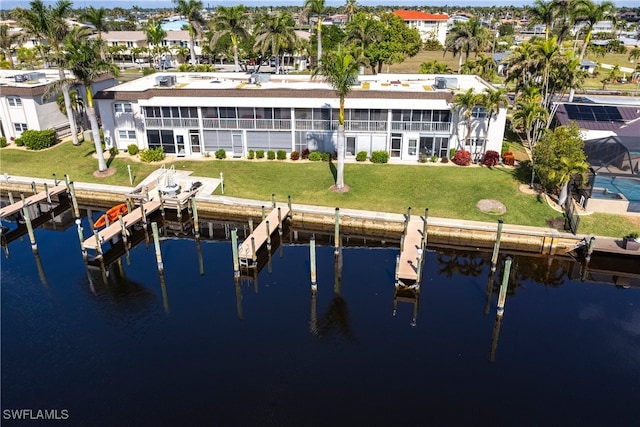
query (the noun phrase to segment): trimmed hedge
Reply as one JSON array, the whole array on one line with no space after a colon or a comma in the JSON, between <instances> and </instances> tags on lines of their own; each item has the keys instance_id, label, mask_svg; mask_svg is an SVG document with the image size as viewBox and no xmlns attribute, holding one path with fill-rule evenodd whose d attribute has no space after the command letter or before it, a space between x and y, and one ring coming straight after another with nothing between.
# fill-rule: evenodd
<instances>
[{"instance_id":1,"label":"trimmed hedge","mask_svg":"<svg viewBox=\"0 0 640 427\"><path fill-rule=\"evenodd\" d=\"M139 147L135 144L131 144L127 146L127 150L130 155L134 155L138 154L139 150Z\"/></svg>"},{"instance_id":2,"label":"trimmed hedge","mask_svg":"<svg viewBox=\"0 0 640 427\"><path fill-rule=\"evenodd\" d=\"M332 157L331 153L327 152L323 152L322 154L321 152L321 157L322 161L330 162L328 161L330 161Z\"/></svg>"},{"instance_id":3,"label":"trimmed hedge","mask_svg":"<svg viewBox=\"0 0 640 427\"><path fill-rule=\"evenodd\" d=\"M217 149L214 154L217 159L225 159L226 157L226 151L223 149Z\"/></svg>"},{"instance_id":4,"label":"trimmed hedge","mask_svg":"<svg viewBox=\"0 0 640 427\"><path fill-rule=\"evenodd\" d=\"M311 161L318 161L322 160L322 156L320 152L315 151L310 153L309 152L308 159Z\"/></svg>"},{"instance_id":5,"label":"trimmed hedge","mask_svg":"<svg viewBox=\"0 0 640 427\"><path fill-rule=\"evenodd\" d=\"M7 141L6 137L0 137L0 148L3 148L7 146Z\"/></svg>"},{"instance_id":6,"label":"trimmed hedge","mask_svg":"<svg viewBox=\"0 0 640 427\"><path fill-rule=\"evenodd\" d=\"M380 151L373 151L371 155L371 162L376 163L387 163L389 159L389 154L388 152L383 150L378 150Z\"/></svg>"},{"instance_id":7,"label":"trimmed hedge","mask_svg":"<svg viewBox=\"0 0 640 427\"><path fill-rule=\"evenodd\" d=\"M268 160L275 160L276 156L276 153L272 150L268 150L267 152L267 156Z\"/></svg>"},{"instance_id":8,"label":"trimmed hedge","mask_svg":"<svg viewBox=\"0 0 640 427\"><path fill-rule=\"evenodd\" d=\"M356 154L356 161L361 162L366 161L367 159L367 152L365 151L361 151Z\"/></svg>"},{"instance_id":9,"label":"trimmed hedge","mask_svg":"<svg viewBox=\"0 0 640 427\"><path fill-rule=\"evenodd\" d=\"M164 160L165 156L164 151L162 147L160 147L153 149L144 149L140 151L140 157L141 161L149 163L152 162L160 161Z\"/></svg>"},{"instance_id":10,"label":"trimmed hedge","mask_svg":"<svg viewBox=\"0 0 640 427\"><path fill-rule=\"evenodd\" d=\"M278 160L286 160L287 156L287 154L285 150L277 150L277 151L276 155Z\"/></svg>"},{"instance_id":11,"label":"trimmed hedge","mask_svg":"<svg viewBox=\"0 0 640 427\"><path fill-rule=\"evenodd\" d=\"M255 154L254 150L249 150L248 153L247 159L250 159L251 160L255 158Z\"/></svg>"},{"instance_id":12,"label":"trimmed hedge","mask_svg":"<svg viewBox=\"0 0 640 427\"><path fill-rule=\"evenodd\" d=\"M257 159L261 159L264 158L264 150L256 150L256 157Z\"/></svg>"},{"instance_id":13,"label":"trimmed hedge","mask_svg":"<svg viewBox=\"0 0 640 427\"><path fill-rule=\"evenodd\" d=\"M23 132L20 138L19 138L26 148L30 150L39 150L51 147L57 143L56 131L52 129L47 129L38 131L36 130L27 130Z\"/></svg>"}]
</instances>

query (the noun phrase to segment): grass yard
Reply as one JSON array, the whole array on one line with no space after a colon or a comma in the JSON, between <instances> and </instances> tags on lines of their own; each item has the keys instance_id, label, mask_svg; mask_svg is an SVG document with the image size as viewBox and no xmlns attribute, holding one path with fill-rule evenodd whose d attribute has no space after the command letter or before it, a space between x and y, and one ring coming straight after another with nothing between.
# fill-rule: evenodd
<instances>
[{"instance_id":1,"label":"grass yard","mask_svg":"<svg viewBox=\"0 0 640 427\"><path fill-rule=\"evenodd\" d=\"M350 192L339 194L327 190L334 182L335 165L326 162L249 160L217 160L212 158L207 160L172 162L176 169L193 171L193 176L216 177L222 172L225 178L225 195L236 197L269 201L273 192L279 201L285 201L290 194L294 203L398 213L403 213L409 205L418 213L427 207L431 216L494 222L500 217L481 213L475 206L480 199L497 199L508 208L503 218L506 223L546 227L548 221L561 216L537 196L524 194L517 189L527 179L514 168L459 167L454 165L431 165L427 164L403 165L360 163L345 163L345 181L350 187ZM108 178L96 178L92 175L97 167L93 145L87 142L76 148L68 141L47 150L36 152L10 148L0 150L0 173L50 179L54 172L60 180L67 173L73 181L129 186L127 165L131 166L135 186L161 165L145 164L122 155L108 160L109 165L118 171ZM584 217L579 232L600 235L619 236L640 227L639 221L611 215L595 215Z\"/></svg>"}]
</instances>

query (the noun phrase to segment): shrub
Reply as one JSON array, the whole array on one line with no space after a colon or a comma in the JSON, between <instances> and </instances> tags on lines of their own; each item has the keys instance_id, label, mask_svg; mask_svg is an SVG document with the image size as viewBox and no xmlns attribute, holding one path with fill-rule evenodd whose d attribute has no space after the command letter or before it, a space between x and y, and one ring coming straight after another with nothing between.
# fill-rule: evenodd
<instances>
[{"instance_id":1,"label":"shrub","mask_svg":"<svg viewBox=\"0 0 640 427\"><path fill-rule=\"evenodd\" d=\"M225 159L226 157L226 151L223 149L217 149L214 154L217 160L218 159Z\"/></svg>"},{"instance_id":2,"label":"shrub","mask_svg":"<svg viewBox=\"0 0 640 427\"><path fill-rule=\"evenodd\" d=\"M431 161L434 163L438 162L438 156L434 154L431 158Z\"/></svg>"},{"instance_id":3,"label":"shrub","mask_svg":"<svg viewBox=\"0 0 640 427\"><path fill-rule=\"evenodd\" d=\"M38 130L27 130L23 132L20 138L23 142L25 147L30 150L39 150L51 147L57 142L56 131L51 129L36 131Z\"/></svg>"},{"instance_id":4,"label":"shrub","mask_svg":"<svg viewBox=\"0 0 640 427\"><path fill-rule=\"evenodd\" d=\"M21 138L16 138L14 142L15 142L16 146L24 146L24 140Z\"/></svg>"},{"instance_id":5,"label":"shrub","mask_svg":"<svg viewBox=\"0 0 640 427\"><path fill-rule=\"evenodd\" d=\"M142 73L144 77L145 76L156 73L156 70L153 68L150 67L146 67L142 69Z\"/></svg>"},{"instance_id":6,"label":"shrub","mask_svg":"<svg viewBox=\"0 0 640 427\"><path fill-rule=\"evenodd\" d=\"M254 159L255 155L254 151L249 149L247 158L250 159Z\"/></svg>"},{"instance_id":7,"label":"shrub","mask_svg":"<svg viewBox=\"0 0 640 427\"><path fill-rule=\"evenodd\" d=\"M507 141L504 141L502 142L501 153L505 154L504 153L509 151L509 143Z\"/></svg>"},{"instance_id":8,"label":"shrub","mask_svg":"<svg viewBox=\"0 0 640 427\"><path fill-rule=\"evenodd\" d=\"M257 159L261 159L264 158L264 150L256 150L256 157Z\"/></svg>"},{"instance_id":9,"label":"shrub","mask_svg":"<svg viewBox=\"0 0 640 427\"><path fill-rule=\"evenodd\" d=\"M300 155L298 151L292 151L290 155L290 159L294 161L299 159Z\"/></svg>"},{"instance_id":10,"label":"shrub","mask_svg":"<svg viewBox=\"0 0 640 427\"><path fill-rule=\"evenodd\" d=\"M445 157L442 157L441 159L441 163L444 163L445 164L449 162L449 158Z\"/></svg>"},{"instance_id":11,"label":"shrub","mask_svg":"<svg viewBox=\"0 0 640 427\"><path fill-rule=\"evenodd\" d=\"M111 147L109 150L110 155L114 157L119 153L119 149L118 148L114 146L115 147Z\"/></svg>"},{"instance_id":12,"label":"shrub","mask_svg":"<svg viewBox=\"0 0 640 427\"><path fill-rule=\"evenodd\" d=\"M301 153L301 158L304 159L308 159L310 154L310 150L308 148L304 148Z\"/></svg>"},{"instance_id":13,"label":"shrub","mask_svg":"<svg viewBox=\"0 0 640 427\"><path fill-rule=\"evenodd\" d=\"M130 144L129 146L128 144L127 150L130 155L134 155L138 154L139 150L138 146L135 144Z\"/></svg>"},{"instance_id":14,"label":"shrub","mask_svg":"<svg viewBox=\"0 0 640 427\"><path fill-rule=\"evenodd\" d=\"M276 153L272 150L268 150L267 153L267 158L270 160L274 160L276 157Z\"/></svg>"},{"instance_id":15,"label":"shrub","mask_svg":"<svg viewBox=\"0 0 640 427\"><path fill-rule=\"evenodd\" d=\"M140 157L141 161L149 163L152 162L160 161L164 160L165 156L164 151L162 147L146 149L140 150Z\"/></svg>"},{"instance_id":16,"label":"shrub","mask_svg":"<svg viewBox=\"0 0 640 427\"><path fill-rule=\"evenodd\" d=\"M361 162L366 161L367 159L367 152L365 151L361 151L357 153L356 157L356 161Z\"/></svg>"},{"instance_id":17,"label":"shrub","mask_svg":"<svg viewBox=\"0 0 640 427\"><path fill-rule=\"evenodd\" d=\"M453 159L454 156L456 152L456 149L454 148L450 148L449 151L449 159Z\"/></svg>"},{"instance_id":18,"label":"shrub","mask_svg":"<svg viewBox=\"0 0 640 427\"><path fill-rule=\"evenodd\" d=\"M455 153L455 154L452 159L451 159L454 164L461 166L466 166L470 165L471 161L471 155L468 151L464 150L460 150Z\"/></svg>"},{"instance_id":19,"label":"shrub","mask_svg":"<svg viewBox=\"0 0 640 427\"><path fill-rule=\"evenodd\" d=\"M424 153L420 153L418 158L418 162L422 163L426 163L429 159L427 155Z\"/></svg>"},{"instance_id":20,"label":"shrub","mask_svg":"<svg viewBox=\"0 0 640 427\"><path fill-rule=\"evenodd\" d=\"M499 161L500 161L500 157L499 153L493 150L488 150L484 155L482 161L483 165L491 167L498 165Z\"/></svg>"},{"instance_id":21,"label":"shrub","mask_svg":"<svg viewBox=\"0 0 640 427\"><path fill-rule=\"evenodd\" d=\"M506 152L504 152L502 156L503 162L504 165L513 166L515 163L515 158L512 152L508 151Z\"/></svg>"},{"instance_id":22,"label":"shrub","mask_svg":"<svg viewBox=\"0 0 640 427\"><path fill-rule=\"evenodd\" d=\"M6 137L0 137L0 148L6 147L7 146L7 142Z\"/></svg>"},{"instance_id":23,"label":"shrub","mask_svg":"<svg viewBox=\"0 0 640 427\"><path fill-rule=\"evenodd\" d=\"M322 160L322 156L321 153L314 151L315 152L311 152L308 156L308 159L311 161L318 161Z\"/></svg>"},{"instance_id":24,"label":"shrub","mask_svg":"<svg viewBox=\"0 0 640 427\"><path fill-rule=\"evenodd\" d=\"M324 161L329 162L331 159L331 153L327 152L323 152L321 155L322 161Z\"/></svg>"},{"instance_id":25,"label":"shrub","mask_svg":"<svg viewBox=\"0 0 640 427\"><path fill-rule=\"evenodd\" d=\"M371 162L376 163L387 163L389 159L389 154L388 152L383 150L378 150L380 151L373 151L371 155Z\"/></svg>"},{"instance_id":26,"label":"shrub","mask_svg":"<svg viewBox=\"0 0 640 427\"><path fill-rule=\"evenodd\" d=\"M286 160L287 154L285 150L278 150L276 154L276 158L279 160Z\"/></svg>"}]
</instances>

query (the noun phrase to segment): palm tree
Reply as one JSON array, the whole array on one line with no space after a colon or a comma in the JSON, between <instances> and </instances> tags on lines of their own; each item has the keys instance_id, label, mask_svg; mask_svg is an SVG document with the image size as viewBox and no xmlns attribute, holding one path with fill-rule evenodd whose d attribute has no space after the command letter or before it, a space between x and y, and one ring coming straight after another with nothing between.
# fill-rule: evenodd
<instances>
[{"instance_id":1,"label":"palm tree","mask_svg":"<svg viewBox=\"0 0 640 427\"><path fill-rule=\"evenodd\" d=\"M462 53L465 53L465 60L468 60L470 52L474 52L476 57L487 43L489 34L487 28L483 27L481 23L476 17L464 23L457 22L451 30L445 43L444 53L451 51L453 55L460 54L459 60L458 73L462 68Z\"/></svg>"},{"instance_id":2,"label":"palm tree","mask_svg":"<svg viewBox=\"0 0 640 427\"><path fill-rule=\"evenodd\" d=\"M526 42L519 45L508 55L507 64L507 77L506 82L509 83L515 81L516 85L516 94L521 88L530 86L530 82L534 79L534 75L536 70L536 64L534 47L532 43Z\"/></svg>"},{"instance_id":3,"label":"palm tree","mask_svg":"<svg viewBox=\"0 0 640 427\"><path fill-rule=\"evenodd\" d=\"M339 121L337 141L337 174L335 187L336 191L345 191L344 178L345 134L344 136L344 109L345 99L350 92L357 80L359 65L349 53L345 51L341 45L339 45L337 51L328 54L326 60L322 62L314 70L313 77L321 76L323 80L331 85L339 99Z\"/></svg>"},{"instance_id":4,"label":"palm tree","mask_svg":"<svg viewBox=\"0 0 640 427\"><path fill-rule=\"evenodd\" d=\"M322 31L323 19L322 15L325 11L325 4L324 0L305 0L304 7L307 10L308 16L315 14L317 15L317 28L316 32L317 38L317 57L316 61L318 64L321 62L322 54Z\"/></svg>"},{"instance_id":5,"label":"palm tree","mask_svg":"<svg viewBox=\"0 0 640 427\"><path fill-rule=\"evenodd\" d=\"M42 0L31 0L29 11L18 7L15 11L17 18L26 33L40 40L38 45L43 56L43 63L46 65L49 59L45 56L46 52L41 46L45 45L50 46L53 50L54 56L58 61L58 68L59 78L62 83L60 89L63 93L65 101L65 106L72 136L73 145L79 145L75 118L72 111L68 85L63 82L67 82L64 69L64 61L62 61L63 52L61 46L65 38L69 33L69 28L65 20L66 16L70 15L72 3L70 0L58 0L54 7L45 7Z\"/></svg>"},{"instance_id":6,"label":"palm tree","mask_svg":"<svg viewBox=\"0 0 640 427\"><path fill-rule=\"evenodd\" d=\"M210 43L210 46L213 50L222 36L229 36L231 39L234 63L234 72L240 72L238 53L238 47L240 42L247 39L249 35L246 24L246 7L242 5L238 5L230 8L224 7L217 8L215 16L211 19L211 25L213 32Z\"/></svg>"},{"instance_id":7,"label":"palm tree","mask_svg":"<svg viewBox=\"0 0 640 427\"><path fill-rule=\"evenodd\" d=\"M14 62L12 56L12 48L13 44L17 42L20 37L20 33L12 33L8 25L2 24L0 26L0 49L6 61L8 61L9 69L14 69Z\"/></svg>"},{"instance_id":8,"label":"palm tree","mask_svg":"<svg viewBox=\"0 0 640 427\"><path fill-rule=\"evenodd\" d=\"M190 61L192 64L196 64L195 51L195 36L202 34L202 29L206 24L201 12L203 8L202 0L172 0L176 5L175 11L186 18L188 22L190 41Z\"/></svg>"},{"instance_id":9,"label":"palm tree","mask_svg":"<svg viewBox=\"0 0 640 427\"><path fill-rule=\"evenodd\" d=\"M516 107L513 116L512 122L515 128L521 132L525 133L526 138L529 150L532 154L536 143L540 135L540 131L546 123L548 119L549 113L547 109L541 105L541 95L523 96L518 98ZM535 172L532 155L531 180L530 187L533 188Z\"/></svg>"},{"instance_id":10,"label":"palm tree","mask_svg":"<svg viewBox=\"0 0 640 427\"><path fill-rule=\"evenodd\" d=\"M557 55L560 55L560 48L557 42L557 37L552 37L551 39L541 40L534 44L534 50L538 64L538 68L542 68L542 101L544 106L547 108L550 102L549 84L550 72L551 66Z\"/></svg>"},{"instance_id":11,"label":"palm tree","mask_svg":"<svg viewBox=\"0 0 640 427\"><path fill-rule=\"evenodd\" d=\"M106 9L101 7L97 9L91 6L90 5L81 15L81 19L87 22L93 26L95 30L98 34L98 39L100 42L100 52L102 60L106 60L104 48L104 42L102 36L103 33L107 33L109 31L106 19L107 13Z\"/></svg>"},{"instance_id":12,"label":"palm tree","mask_svg":"<svg viewBox=\"0 0 640 427\"><path fill-rule=\"evenodd\" d=\"M294 29L295 22L289 13L283 13L277 16L266 16L263 20L262 24L256 29L255 48L261 52L263 57L269 51L276 56L276 74L280 73L280 63L281 53L285 50L293 51L295 45L296 37Z\"/></svg>"},{"instance_id":13,"label":"palm tree","mask_svg":"<svg viewBox=\"0 0 640 427\"><path fill-rule=\"evenodd\" d=\"M640 60L640 48L634 48L629 52L628 59L630 62L637 61L639 58Z\"/></svg>"},{"instance_id":14,"label":"palm tree","mask_svg":"<svg viewBox=\"0 0 640 427\"><path fill-rule=\"evenodd\" d=\"M157 61L161 54L162 48L162 41L166 38L167 34L165 30L161 27L161 22L157 20L151 20L148 24L144 31L145 33L147 43L152 46L151 51L155 61ZM162 67L165 65L161 63Z\"/></svg>"},{"instance_id":15,"label":"palm tree","mask_svg":"<svg viewBox=\"0 0 640 427\"><path fill-rule=\"evenodd\" d=\"M532 8L529 9L529 22L532 24L543 24L545 27L545 40L549 39L549 34L553 27L557 10L553 2L545 2L542 0L535 0Z\"/></svg>"},{"instance_id":16,"label":"palm tree","mask_svg":"<svg viewBox=\"0 0 640 427\"><path fill-rule=\"evenodd\" d=\"M430 61L426 61L421 64L419 72L422 74L451 74L452 72L449 66L445 63L435 60Z\"/></svg>"},{"instance_id":17,"label":"palm tree","mask_svg":"<svg viewBox=\"0 0 640 427\"><path fill-rule=\"evenodd\" d=\"M467 132L464 141L470 144L470 140L472 129L472 114L474 108L482 103L481 95L475 93L472 87L465 92L456 94L454 98L453 104L460 117L463 117L467 125Z\"/></svg>"},{"instance_id":18,"label":"palm tree","mask_svg":"<svg viewBox=\"0 0 640 427\"><path fill-rule=\"evenodd\" d=\"M85 87L86 104L86 108L90 123L97 156L98 156L98 171L103 172L107 170L107 166L104 158L99 127L95 110L91 85L94 80L101 75L106 73L110 73L117 77L119 71L117 66L110 62L102 60L99 53L99 42L94 39L86 39L79 36L77 31L72 31L66 39L65 48L66 63L73 74L77 83L81 83Z\"/></svg>"},{"instance_id":19,"label":"palm tree","mask_svg":"<svg viewBox=\"0 0 640 427\"><path fill-rule=\"evenodd\" d=\"M347 16L347 22L350 22L352 17L356 12L358 6L356 0L346 0L345 8L344 11Z\"/></svg>"},{"instance_id":20,"label":"palm tree","mask_svg":"<svg viewBox=\"0 0 640 427\"><path fill-rule=\"evenodd\" d=\"M489 138L489 133L491 122L497 118L500 109L509 105L509 101L506 93L506 89L501 87L495 90L494 89L486 88L484 93L481 99L482 103L486 110L488 122L486 132L487 137L484 142Z\"/></svg>"}]
</instances>

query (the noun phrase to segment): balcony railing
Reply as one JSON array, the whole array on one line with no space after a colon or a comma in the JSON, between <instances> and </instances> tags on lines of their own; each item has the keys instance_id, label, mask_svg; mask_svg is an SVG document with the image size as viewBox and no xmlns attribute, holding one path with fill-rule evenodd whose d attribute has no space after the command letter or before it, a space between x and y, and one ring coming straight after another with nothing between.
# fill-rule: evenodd
<instances>
[{"instance_id":1,"label":"balcony railing","mask_svg":"<svg viewBox=\"0 0 640 427\"><path fill-rule=\"evenodd\" d=\"M237 119L205 118L203 121L203 128L208 129L254 129L271 130L269 129L282 130L291 129L291 120L287 119Z\"/></svg>"},{"instance_id":2,"label":"balcony railing","mask_svg":"<svg viewBox=\"0 0 640 427\"><path fill-rule=\"evenodd\" d=\"M145 118L145 123L147 128L186 128L184 127L192 128L196 128L199 126L197 118Z\"/></svg>"},{"instance_id":3,"label":"balcony railing","mask_svg":"<svg viewBox=\"0 0 640 427\"><path fill-rule=\"evenodd\" d=\"M392 131L416 131L439 132L450 132L451 126L451 122L392 122L391 127Z\"/></svg>"}]
</instances>

